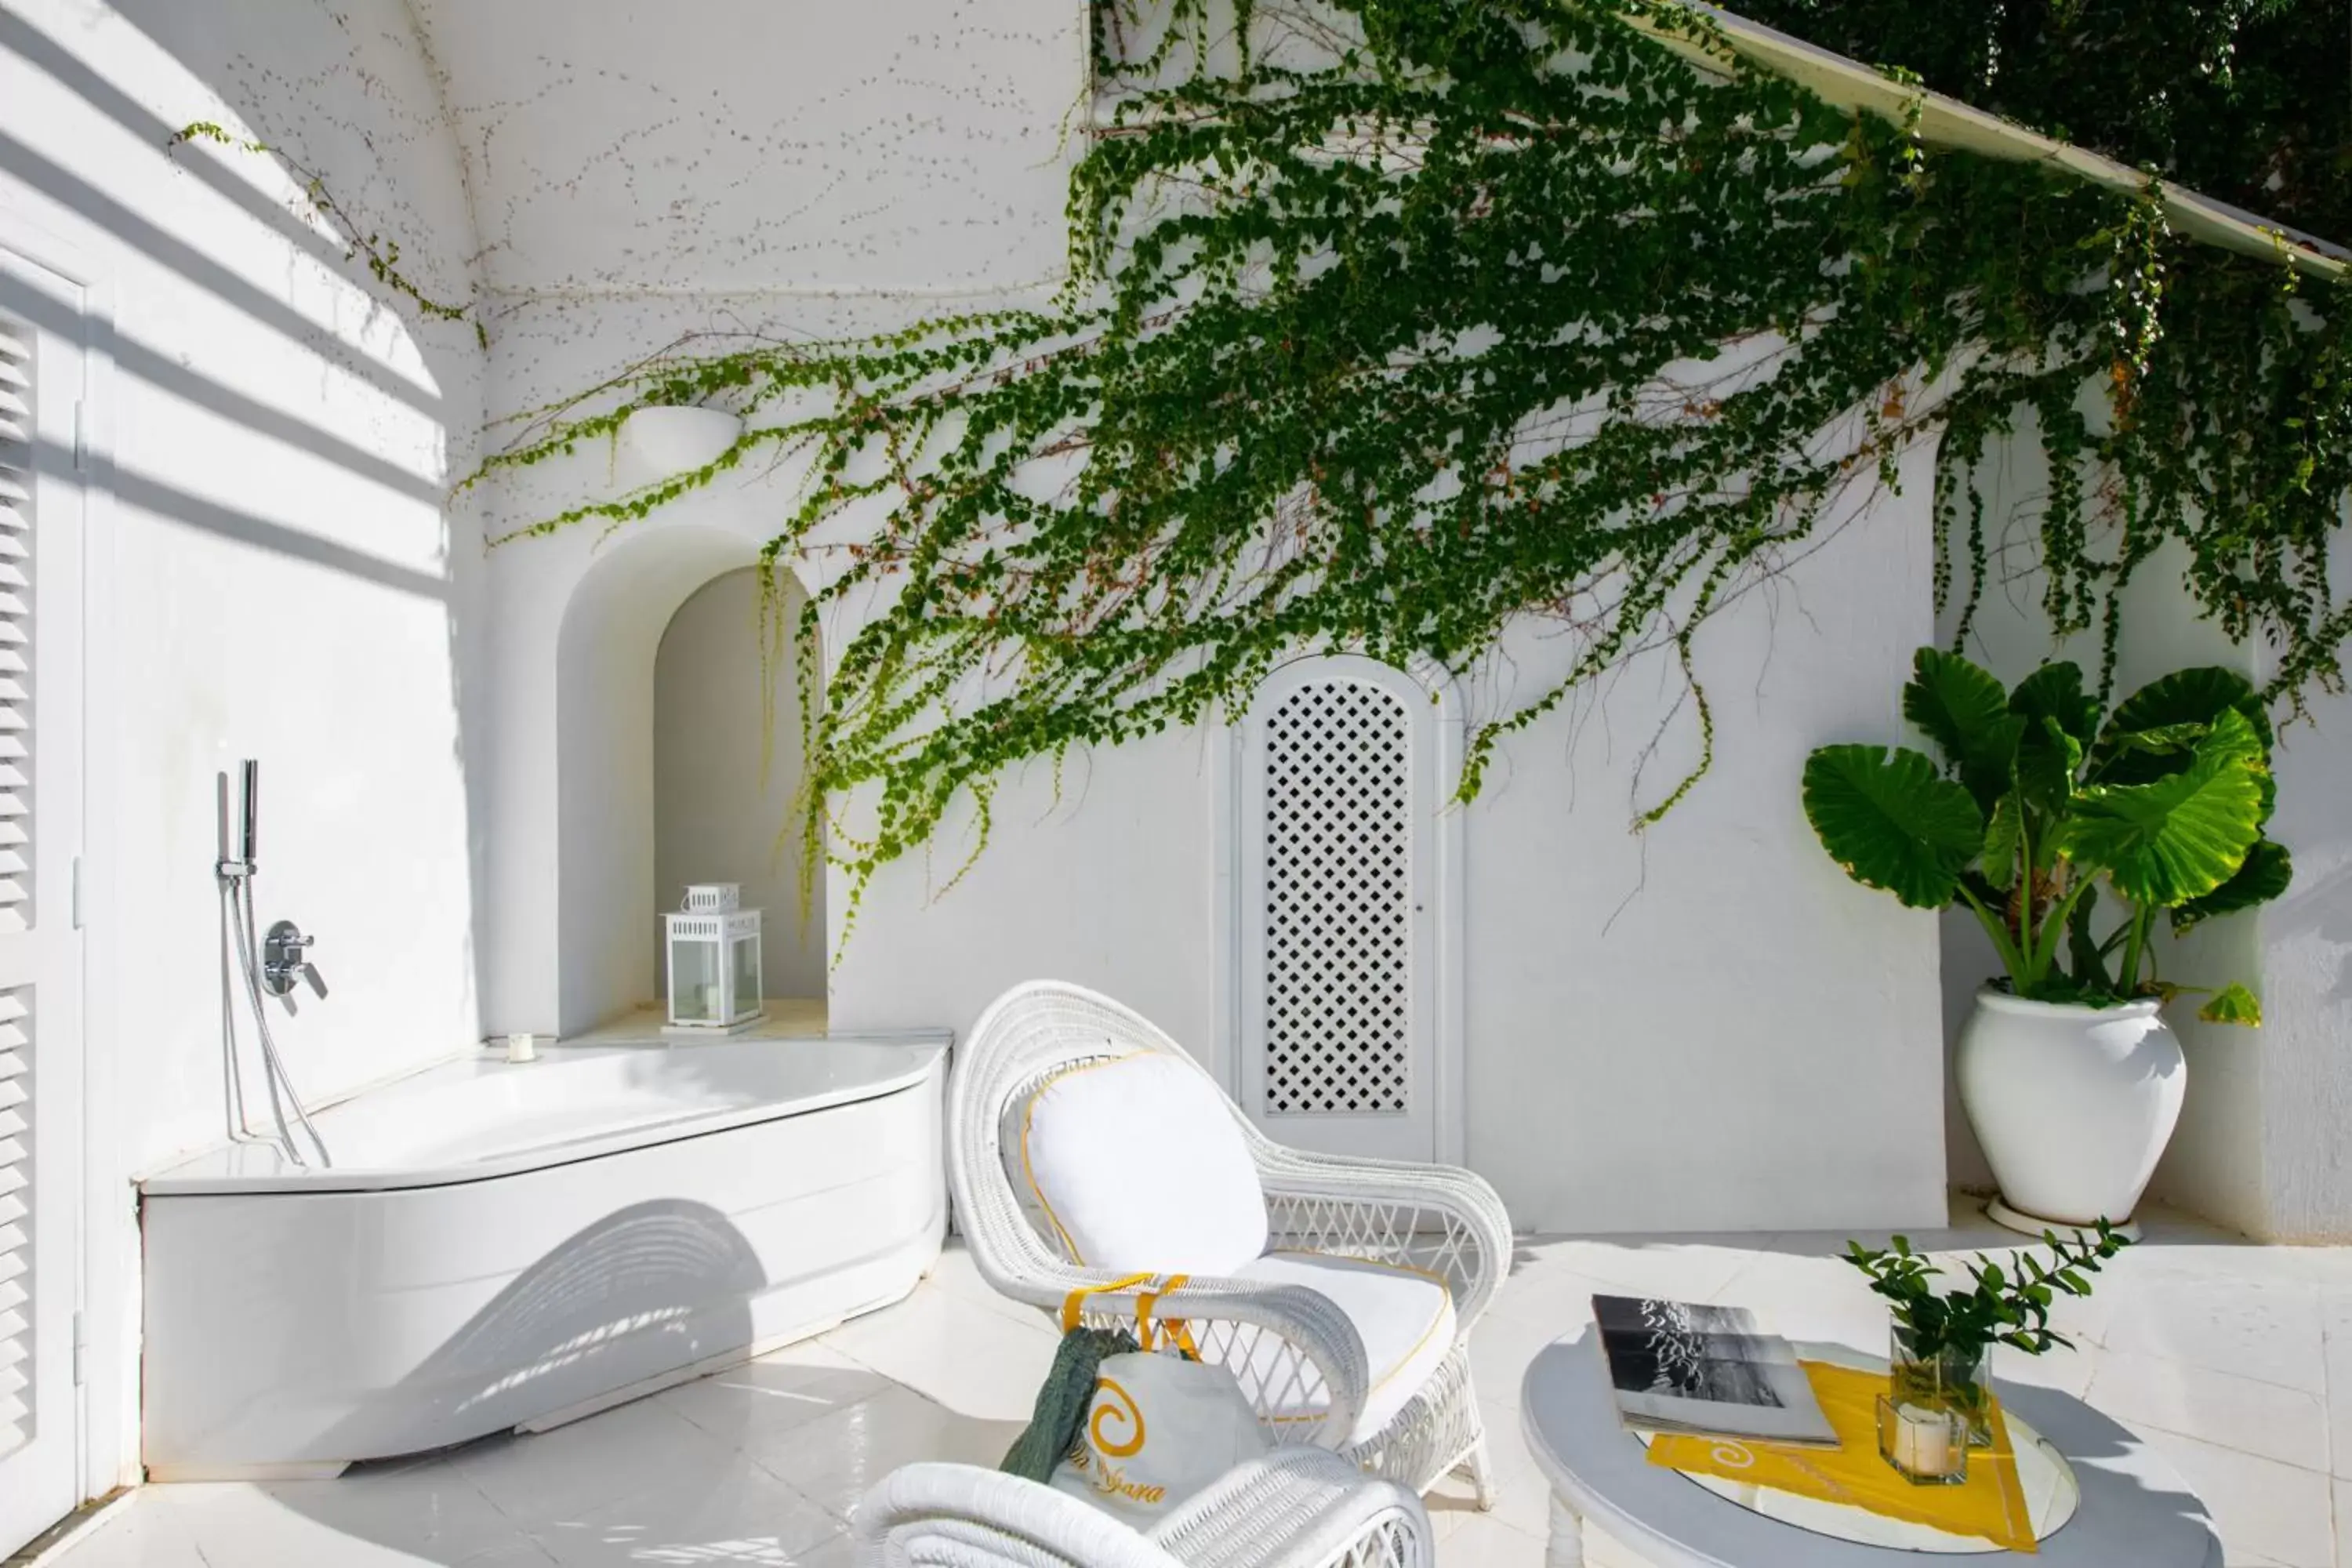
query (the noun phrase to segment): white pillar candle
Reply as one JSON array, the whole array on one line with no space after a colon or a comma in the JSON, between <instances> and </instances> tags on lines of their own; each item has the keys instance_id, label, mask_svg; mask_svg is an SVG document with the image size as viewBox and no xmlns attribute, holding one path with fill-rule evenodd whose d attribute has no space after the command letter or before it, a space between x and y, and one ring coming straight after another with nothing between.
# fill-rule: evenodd
<instances>
[{"instance_id":1,"label":"white pillar candle","mask_svg":"<svg viewBox=\"0 0 2352 1568\"><path fill-rule=\"evenodd\" d=\"M506 1060L510 1063L528 1063L536 1059L535 1038L530 1033L513 1033L506 1036Z\"/></svg>"},{"instance_id":2,"label":"white pillar candle","mask_svg":"<svg viewBox=\"0 0 2352 1568\"><path fill-rule=\"evenodd\" d=\"M1954 1470L1952 1418L1948 1412L1906 1403L1896 1407L1895 1458L1898 1464L1912 1474L1928 1477L1942 1477Z\"/></svg>"}]
</instances>

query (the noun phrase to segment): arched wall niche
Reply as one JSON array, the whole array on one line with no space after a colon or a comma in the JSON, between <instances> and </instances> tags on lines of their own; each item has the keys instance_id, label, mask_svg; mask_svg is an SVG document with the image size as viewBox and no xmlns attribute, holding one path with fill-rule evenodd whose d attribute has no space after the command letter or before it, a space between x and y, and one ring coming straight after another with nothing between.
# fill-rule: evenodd
<instances>
[{"instance_id":1,"label":"arched wall niche","mask_svg":"<svg viewBox=\"0 0 2352 1568\"><path fill-rule=\"evenodd\" d=\"M557 638L557 929L558 1029L566 1037L585 1032L654 1002L659 992L653 932L662 893L656 883L655 758L656 663L665 632L687 600L713 580L757 564L761 542L744 532L706 524L673 524L625 536L603 551L583 575L564 608ZM797 910L786 910L771 941L782 949L793 944ZM797 730L775 735L778 747L798 744ZM810 940L823 952L825 938L819 931Z\"/></svg>"},{"instance_id":2,"label":"arched wall niche","mask_svg":"<svg viewBox=\"0 0 2352 1568\"><path fill-rule=\"evenodd\" d=\"M716 881L738 882L745 907L762 910L763 988L776 1023L804 1020L824 1005L827 977L826 904L821 857L803 907L803 850L800 805L804 777L801 684L787 638L808 601L796 578L787 574L776 584L776 604L765 605L757 570L742 566L714 577L692 592L662 633L655 666L654 731L656 896L660 909L676 908L685 885ZM667 990L660 933L655 931L655 978L663 995Z\"/></svg>"}]
</instances>

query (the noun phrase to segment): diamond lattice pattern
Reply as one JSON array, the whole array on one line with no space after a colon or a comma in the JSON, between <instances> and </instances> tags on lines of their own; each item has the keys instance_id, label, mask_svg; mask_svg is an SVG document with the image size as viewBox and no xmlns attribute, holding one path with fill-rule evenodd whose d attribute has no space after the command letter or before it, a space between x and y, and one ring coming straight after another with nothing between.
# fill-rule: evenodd
<instances>
[{"instance_id":1,"label":"diamond lattice pattern","mask_svg":"<svg viewBox=\"0 0 2352 1568\"><path fill-rule=\"evenodd\" d=\"M1294 1115L1402 1114L1407 1111L1410 929L1410 717L1401 699L1381 688L1343 679L1301 686L1278 703L1268 722L1265 782L1265 1089L1268 1111Z\"/></svg>"}]
</instances>

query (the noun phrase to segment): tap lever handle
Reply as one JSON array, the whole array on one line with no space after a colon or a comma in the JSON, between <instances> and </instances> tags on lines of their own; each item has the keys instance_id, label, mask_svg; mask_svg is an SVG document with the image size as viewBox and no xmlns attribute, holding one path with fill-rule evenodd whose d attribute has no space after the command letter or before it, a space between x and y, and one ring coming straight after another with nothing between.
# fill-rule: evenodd
<instances>
[{"instance_id":1,"label":"tap lever handle","mask_svg":"<svg viewBox=\"0 0 2352 1568\"><path fill-rule=\"evenodd\" d=\"M300 967L299 973L319 999L323 1000L329 995L328 988L315 964L306 962Z\"/></svg>"}]
</instances>

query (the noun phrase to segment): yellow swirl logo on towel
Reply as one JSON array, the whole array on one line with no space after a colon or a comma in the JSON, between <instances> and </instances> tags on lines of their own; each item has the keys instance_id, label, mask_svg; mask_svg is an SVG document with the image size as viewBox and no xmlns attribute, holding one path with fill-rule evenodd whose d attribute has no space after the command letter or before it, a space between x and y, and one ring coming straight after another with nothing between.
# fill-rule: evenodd
<instances>
[{"instance_id":1,"label":"yellow swirl logo on towel","mask_svg":"<svg viewBox=\"0 0 2352 1568\"><path fill-rule=\"evenodd\" d=\"M1098 1397L1089 1421L1089 1435L1094 1447L1108 1457L1121 1458L1132 1456L1144 1447L1146 1436L1143 1417L1134 1399L1116 1381L1105 1376L1098 1381ZM1121 1439L1111 1435L1121 1424L1130 1429L1131 1436Z\"/></svg>"}]
</instances>

